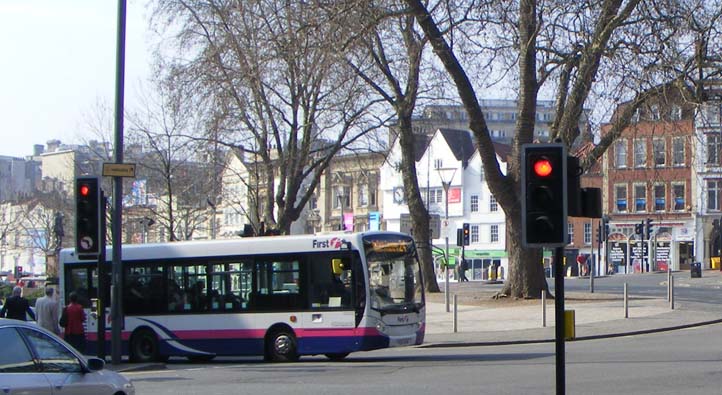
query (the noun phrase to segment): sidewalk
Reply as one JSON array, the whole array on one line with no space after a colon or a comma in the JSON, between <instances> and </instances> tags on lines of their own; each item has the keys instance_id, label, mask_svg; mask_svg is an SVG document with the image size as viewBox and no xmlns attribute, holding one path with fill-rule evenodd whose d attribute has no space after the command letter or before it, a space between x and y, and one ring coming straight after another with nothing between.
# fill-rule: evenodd
<instances>
[{"instance_id":1,"label":"sidewalk","mask_svg":"<svg viewBox=\"0 0 722 395\"><path fill-rule=\"evenodd\" d=\"M543 326L543 312L541 299L517 305L496 307L461 305L457 305L457 333L453 329L453 300L450 305L450 312L446 312L444 303L427 302L426 316L427 320L425 341L420 347L448 347L459 346L513 344L537 342L554 342L555 336L554 300L547 300L546 311L546 326ZM624 318L624 305L623 296L595 294L595 299L582 300L576 299L574 293L569 293L565 302L565 310L575 310L575 339L580 340L637 334L678 329L699 325L722 322L722 309L713 309L699 304L675 302L675 310L670 309L670 303L664 298L631 297L629 301L628 318Z\"/></svg>"}]
</instances>

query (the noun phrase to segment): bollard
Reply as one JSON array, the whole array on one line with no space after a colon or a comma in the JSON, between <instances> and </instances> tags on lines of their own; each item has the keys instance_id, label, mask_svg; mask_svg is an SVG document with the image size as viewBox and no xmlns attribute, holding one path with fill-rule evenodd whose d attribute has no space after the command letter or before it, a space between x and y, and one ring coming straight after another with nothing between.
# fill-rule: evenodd
<instances>
[{"instance_id":1,"label":"bollard","mask_svg":"<svg viewBox=\"0 0 722 395\"><path fill-rule=\"evenodd\" d=\"M671 271L668 267L667 275L668 273L667 290L667 300L670 301L671 301L671 278L672 276Z\"/></svg>"},{"instance_id":2,"label":"bollard","mask_svg":"<svg viewBox=\"0 0 722 395\"><path fill-rule=\"evenodd\" d=\"M629 318L629 293L627 293L627 283L624 283L624 318Z\"/></svg>"},{"instance_id":3,"label":"bollard","mask_svg":"<svg viewBox=\"0 0 722 395\"><path fill-rule=\"evenodd\" d=\"M671 276L670 279L670 306L671 310L674 310L674 276Z\"/></svg>"},{"instance_id":4,"label":"bollard","mask_svg":"<svg viewBox=\"0 0 722 395\"><path fill-rule=\"evenodd\" d=\"M546 327L546 293L543 289L542 292L541 296L542 302L542 327Z\"/></svg>"},{"instance_id":5,"label":"bollard","mask_svg":"<svg viewBox=\"0 0 722 395\"><path fill-rule=\"evenodd\" d=\"M457 298L457 294L453 294L453 332L457 334L458 328L458 321Z\"/></svg>"}]
</instances>

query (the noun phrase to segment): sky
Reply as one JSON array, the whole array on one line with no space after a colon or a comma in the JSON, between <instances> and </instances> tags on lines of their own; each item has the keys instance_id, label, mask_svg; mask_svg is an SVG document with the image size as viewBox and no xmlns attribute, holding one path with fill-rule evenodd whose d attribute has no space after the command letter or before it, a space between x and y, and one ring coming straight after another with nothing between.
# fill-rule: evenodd
<instances>
[{"instance_id":1,"label":"sky","mask_svg":"<svg viewBox=\"0 0 722 395\"><path fill-rule=\"evenodd\" d=\"M115 101L116 52L118 0L0 0L0 141L0 155L23 157L31 155L34 144L43 144L52 139L58 139L65 143L79 143L93 138L86 121L95 110L97 103L104 102L112 109ZM127 0L125 86L125 109L133 106L134 94L141 82L149 78L151 55L152 35L148 29L146 0Z\"/></svg>"}]
</instances>

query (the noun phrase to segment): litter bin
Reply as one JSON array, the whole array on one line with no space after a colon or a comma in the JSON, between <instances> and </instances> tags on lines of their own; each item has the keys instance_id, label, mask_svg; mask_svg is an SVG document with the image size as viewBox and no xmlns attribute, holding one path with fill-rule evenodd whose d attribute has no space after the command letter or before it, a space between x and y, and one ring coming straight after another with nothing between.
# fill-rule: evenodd
<instances>
[{"instance_id":1,"label":"litter bin","mask_svg":"<svg viewBox=\"0 0 722 395\"><path fill-rule=\"evenodd\" d=\"M699 262L695 262L690 264L691 270L691 277L694 278L701 278L702 274L701 269L701 263Z\"/></svg>"}]
</instances>

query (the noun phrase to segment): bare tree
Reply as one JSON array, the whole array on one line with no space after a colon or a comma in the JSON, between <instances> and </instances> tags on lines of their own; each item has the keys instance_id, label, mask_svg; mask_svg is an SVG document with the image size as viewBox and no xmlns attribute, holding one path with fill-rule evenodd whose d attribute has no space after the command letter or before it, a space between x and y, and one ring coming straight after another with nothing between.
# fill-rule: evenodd
<instances>
[{"instance_id":1,"label":"bare tree","mask_svg":"<svg viewBox=\"0 0 722 395\"><path fill-rule=\"evenodd\" d=\"M703 25L696 32L708 32L714 30L712 23L719 23L718 18L703 19L694 14L702 3L707 10L720 10L719 2L676 2L629 0L583 1L579 2L520 0L511 2L491 0L474 2L472 7L458 7L466 12L459 16L453 14L454 7L444 7L445 2L431 4L418 0L405 0L428 38L435 53L453 80L460 98L469 114L470 126L483 162L488 184L506 214L509 263L508 281L501 293L515 297L535 298L548 289L541 267L541 249L526 249L520 244L521 216L519 199L520 149L522 144L532 142L536 118L537 97L545 90L553 93L556 99L556 117L551 126L552 139L558 138L570 146L580 134L580 118L590 97L610 99L617 103L625 100L629 103L613 122L613 126L585 160L586 168L594 163L629 123L634 112L658 85L684 81L692 70L690 45L696 39L689 34L690 19ZM516 130L507 175L503 174L495 160L488 128L466 65L486 64L489 75L500 75L500 66L517 70L506 79L517 93L518 107ZM443 32L444 23L454 27L453 20L460 18L469 22ZM457 51L476 59L492 59L487 62L463 59L457 56ZM708 9L706 3L716 3Z\"/></svg>"},{"instance_id":2,"label":"bare tree","mask_svg":"<svg viewBox=\"0 0 722 395\"><path fill-rule=\"evenodd\" d=\"M419 95L430 92L437 79L430 78L430 62L423 62L426 39L418 30L414 16L404 12L403 3L394 1L382 3L359 1L346 1L326 2L320 1L317 6L326 13L328 22L345 33L339 35L345 39L334 42L336 50L345 54L349 65L363 80L374 94L380 97L395 115L395 129L401 151L401 161L400 165L405 193L420 258L427 292L439 292L436 280L431 249L431 236L428 210L421 196L416 170L415 150L420 136L415 136L412 129L412 119ZM428 70L422 69L425 64ZM422 76L428 77L423 81Z\"/></svg>"},{"instance_id":3,"label":"bare tree","mask_svg":"<svg viewBox=\"0 0 722 395\"><path fill-rule=\"evenodd\" d=\"M165 56L164 70L174 77L175 87L190 94L205 111L209 123L203 138L234 148L243 148L251 153L260 177L260 215L267 227L287 233L317 189L321 175L336 153L360 143L362 137L382 122L372 112L375 102L365 93L363 82L349 69L342 55L332 50L330 45L336 34L322 19L310 3L263 0L228 2L213 0L157 0L154 16L161 26L174 34L171 41L185 57Z\"/></svg>"},{"instance_id":4,"label":"bare tree","mask_svg":"<svg viewBox=\"0 0 722 395\"><path fill-rule=\"evenodd\" d=\"M211 191L214 178L208 179L208 166L197 153L197 142L188 136L200 127L197 122L196 113L190 102L184 97L171 90L165 81L156 83L157 91L156 97L147 97L144 108L129 116L130 123L128 135L129 145L134 147L128 158L138 163L140 177L146 178L148 192L156 196L157 204L142 203L148 207L169 241L186 240L192 238L195 231L205 226L208 213L207 204Z\"/></svg>"}]
</instances>

